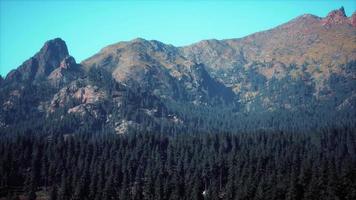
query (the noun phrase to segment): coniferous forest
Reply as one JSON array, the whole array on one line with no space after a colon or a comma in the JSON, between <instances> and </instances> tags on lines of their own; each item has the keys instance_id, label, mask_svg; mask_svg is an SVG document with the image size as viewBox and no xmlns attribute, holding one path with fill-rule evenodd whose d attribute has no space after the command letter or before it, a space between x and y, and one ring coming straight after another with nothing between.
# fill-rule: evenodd
<instances>
[{"instance_id":1,"label":"coniferous forest","mask_svg":"<svg viewBox=\"0 0 356 200\"><path fill-rule=\"evenodd\" d=\"M61 134L45 135L31 133L2 135L0 142L0 199L49 199L53 200L86 199L127 199L138 200L191 199L195 200L212 199L236 199L240 200L265 199L279 199L302 200L306 199L341 200L356 200L356 136L354 127L338 127L311 132L298 133L258 131L252 133L180 134L135 133L120 136L111 134L77 134L65 135Z\"/></svg>"}]
</instances>

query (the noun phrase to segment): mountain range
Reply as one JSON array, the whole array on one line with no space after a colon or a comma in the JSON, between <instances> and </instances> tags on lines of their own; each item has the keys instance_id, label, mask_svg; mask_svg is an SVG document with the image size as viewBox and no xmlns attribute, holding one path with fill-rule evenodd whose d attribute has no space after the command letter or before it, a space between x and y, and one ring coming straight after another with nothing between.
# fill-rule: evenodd
<instances>
[{"instance_id":1,"label":"mountain range","mask_svg":"<svg viewBox=\"0 0 356 200\"><path fill-rule=\"evenodd\" d=\"M321 127L336 123L354 123L356 118L356 13L347 18L343 8L331 12L324 18L308 14L303 15L272 29L256 33L242 38L221 40L205 40L187 46L177 47L154 40L147 40L140 38L129 41L116 43L103 48L99 52L79 63L70 55L65 42L60 37L47 41L37 53L17 68L9 72L5 78L0 77L0 132L15 131L24 132L48 132L69 134L80 131L99 131L123 134L133 131L158 131L171 133L190 130L201 131L228 131L252 129L276 129L293 128L297 129Z\"/></svg>"}]
</instances>

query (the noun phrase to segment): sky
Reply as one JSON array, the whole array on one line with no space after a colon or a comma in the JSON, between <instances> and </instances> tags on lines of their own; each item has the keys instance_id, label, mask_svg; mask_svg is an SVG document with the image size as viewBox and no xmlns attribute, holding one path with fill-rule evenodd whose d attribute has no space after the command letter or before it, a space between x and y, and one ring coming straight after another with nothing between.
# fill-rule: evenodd
<instances>
[{"instance_id":1,"label":"sky","mask_svg":"<svg viewBox=\"0 0 356 200\"><path fill-rule=\"evenodd\" d=\"M58 37L66 41L70 53L78 63L94 54L107 45L121 41L127 41L138 37L157 40L177 46L189 45L204 39L223 39L243 37L252 33L272 28L303 14L308 13L323 17L327 15L330 11L344 6L347 15L351 16L356 9L356 1L352 0L282 0L276 1L262 0L250 1L246 0L226 1L203 0L197 1L180 0L174 1L153 1L145 0L137 1L133 0L127 1L63 0L59 1L53 0L0 0L0 75L5 76L12 69L16 68L33 55L42 47L45 41Z\"/></svg>"}]
</instances>

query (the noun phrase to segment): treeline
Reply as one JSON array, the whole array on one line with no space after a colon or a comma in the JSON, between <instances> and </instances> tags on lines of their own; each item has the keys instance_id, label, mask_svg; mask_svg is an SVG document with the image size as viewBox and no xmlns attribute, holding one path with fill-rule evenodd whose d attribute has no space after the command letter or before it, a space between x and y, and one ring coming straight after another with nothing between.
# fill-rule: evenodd
<instances>
[{"instance_id":1,"label":"treeline","mask_svg":"<svg viewBox=\"0 0 356 200\"><path fill-rule=\"evenodd\" d=\"M53 200L80 199L112 199L137 200L150 199L154 200L179 199L195 200L212 199L236 199L240 200L265 199L288 199L292 200L315 199L331 200L356 199L356 128L321 129L312 133L260 132L232 134L223 133L215 134L184 134L170 135L166 134L136 133L121 136L110 134L94 134L44 135L32 133L20 134L3 134L0 139L0 199L49 199Z\"/></svg>"}]
</instances>

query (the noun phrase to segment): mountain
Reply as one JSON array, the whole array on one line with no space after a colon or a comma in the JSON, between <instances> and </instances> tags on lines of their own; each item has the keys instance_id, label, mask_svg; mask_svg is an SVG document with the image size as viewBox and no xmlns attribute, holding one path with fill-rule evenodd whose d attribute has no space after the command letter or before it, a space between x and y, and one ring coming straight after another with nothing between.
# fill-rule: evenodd
<instances>
[{"instance_id":1,"label":"mountain","mask_svg":"<svg viewBox=\"0 0 356 200\"><path fill-rule=\"evenodd\" d=\"M356 12L350 18L345 15L344 8L330 12L325 18L307 14L303 15L272 29L256 33L243 38L222 40L205 40L185 47L177 47L153 40L150 41L140 38L107 46L94 55L79 63L70 55L64 40L57 38L46 42L39 52L16 69L11 71L4 80L0 79L0 131L5 132L10 130L61 133L68 134L76 132L95 131L111 132L120 134L132 131L158 131L172 133L192 130L204 132L215 131L231 131L253 129L307 129L335 124L355 122L356 98Z\"/></svg>"},{"instance_id":2,"label":"mountain","mask_svg":"<svg viewBox=\"0 0 356 200\"><path fill-rule=\"evenodd\" d=\"M253 34L244 38L223 40L206 40L180 49L184 56L195 62L203 63L214 77L221 81L226 85L232 87L242 100L248 101L251 96L259 95L262 91L257 90L251 94L248 92L253 92L254 83L247 79L245 84L241 84L241 79L245 79L247 73L252 71L258 75L262 75L263 82L259 87L265 87L274 79L283 79L288 78L293 79L304 78L303 82L313 86L313 95L323 98L323 93L331 93L328 82L332 76L336 76L340 75L343 77L354 76L354 70L353 73L346 72L342 67L354 62L356 56L355 46L356 36L355 13L347 19L343 7L338 10L332 11L324 19L313 15L306 14L292 20L273 29Z\"/></svg>"},{"instance_id":3,"label":"mountain","mask_svg":"<svg viewBox=\"0 0 356 200\"><path fill-rule=\"evenodd\" d=\"M338 10L332 11L324 19L310 14L305 14L275 28L265 31L256 33L240 39L231 39L219 41L217 40L205 40L189 46L181 48L185 56L193 60L206 64L210 69L229 68L239 65L247 64L256 61L278 63L303 65L306 62L313 64L326 65L330 65L343 64L354 59L356 55L354 49L356 12L351 17L347 18L342 7Z\"/></svg>"},{"instance_id":4,"label":"mountain","mask_svg":"<svg viewBox=\"0 0 356 200\"><path fill-rule=\"evenodd\" d=\"M192 62L181 55L178 49L171 45L166 45L157 41L149 41L140 38L127 42L122 42L106 47L97 54L83 61L82 65L86 68L96 67L103 68L110 72L116 81L122 83L126 84L132 87L138 86L146 90L163 99L180 100L188 100L200 103L208 103L212 97L217 96L226 101L232 100L233 93L230 89L210 77L206 70L204 65L198 63Z\"/></svg>"}]
</instances>

